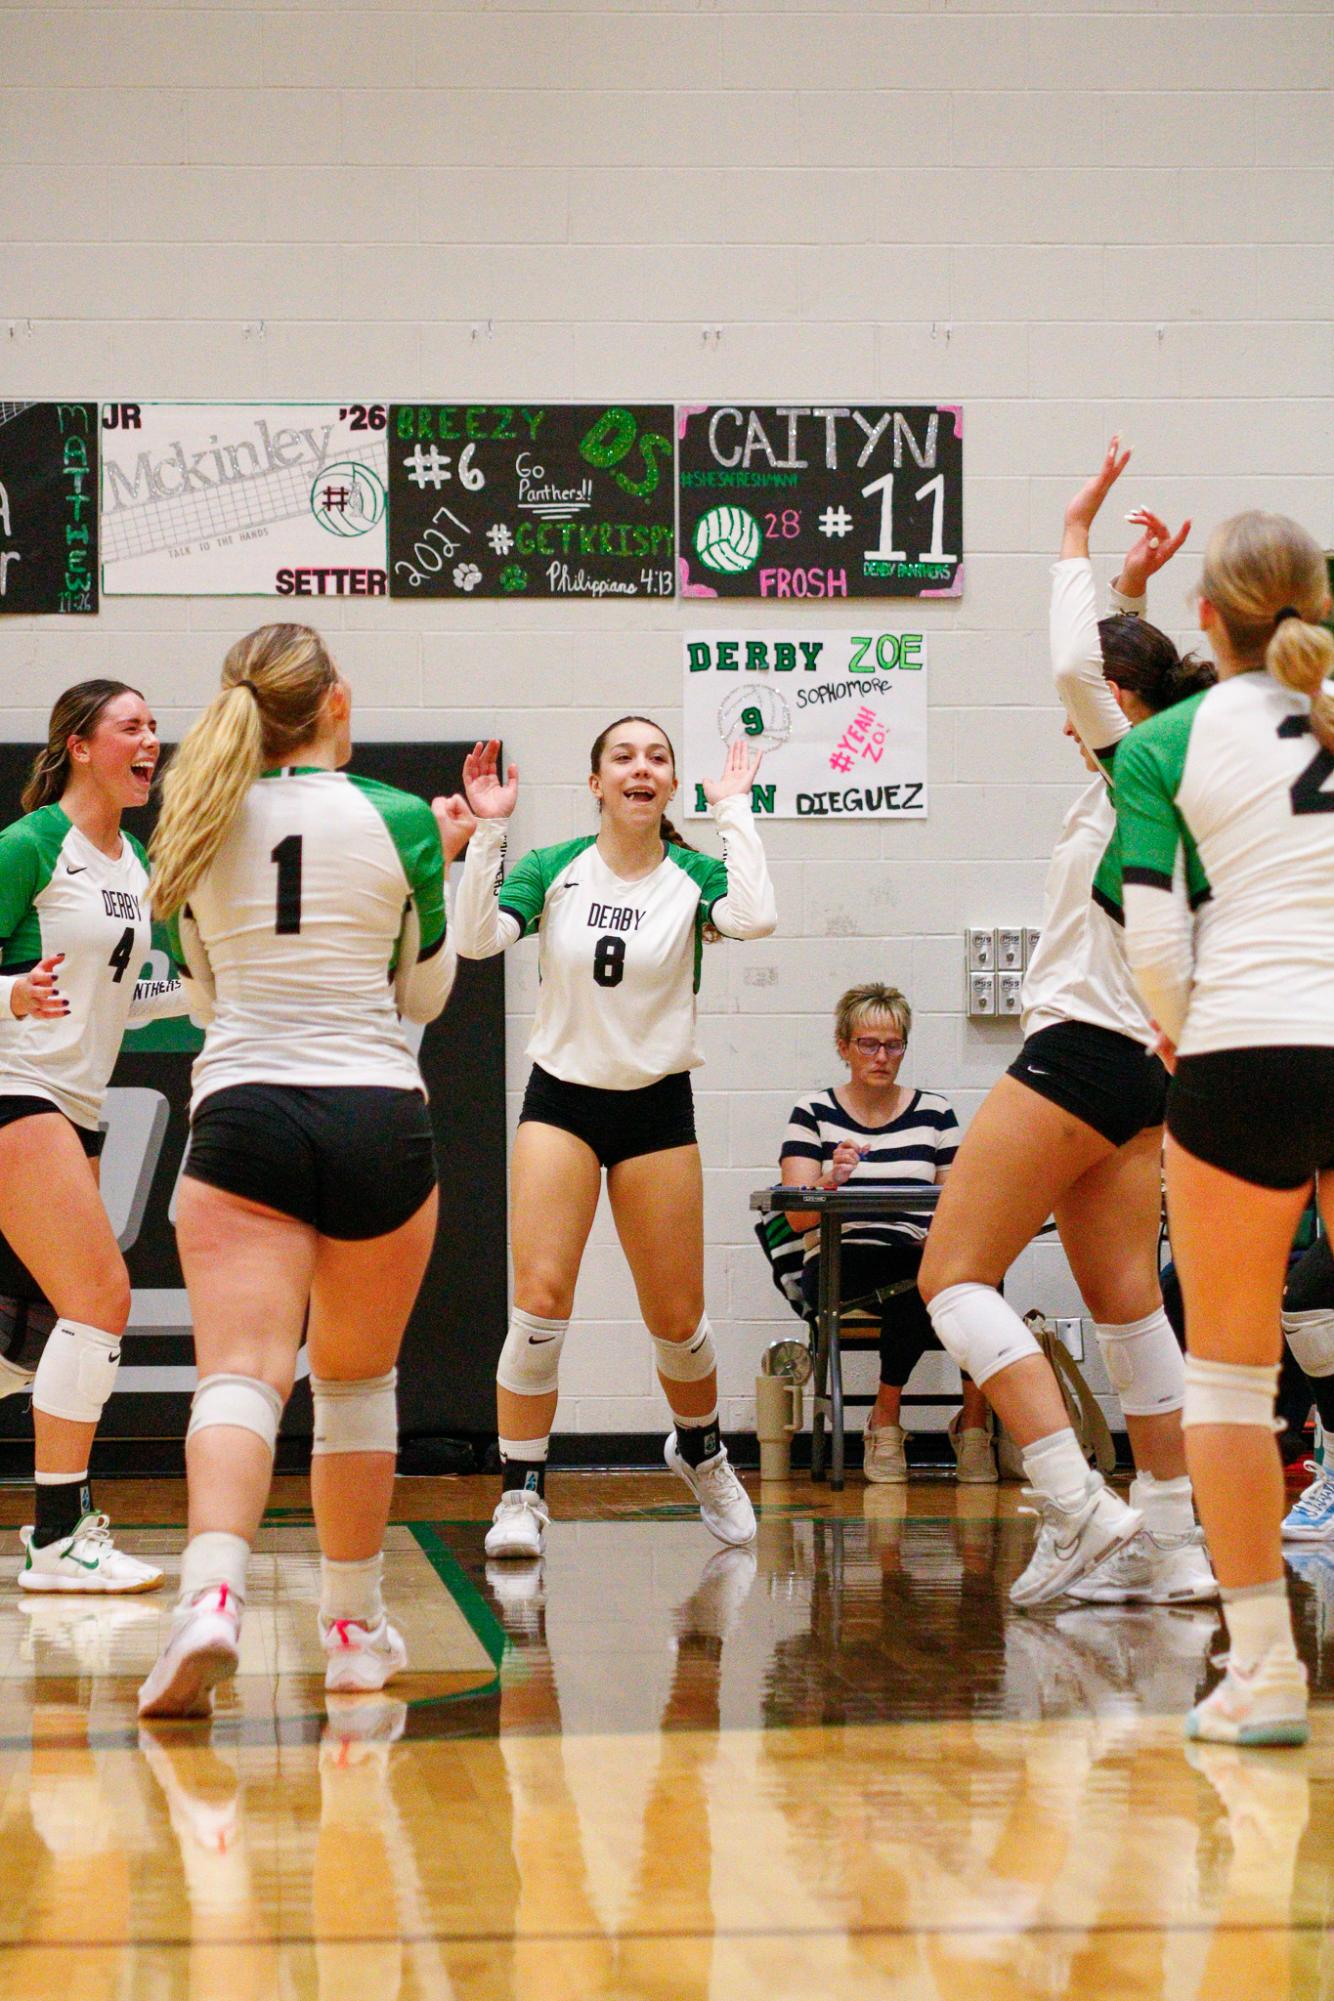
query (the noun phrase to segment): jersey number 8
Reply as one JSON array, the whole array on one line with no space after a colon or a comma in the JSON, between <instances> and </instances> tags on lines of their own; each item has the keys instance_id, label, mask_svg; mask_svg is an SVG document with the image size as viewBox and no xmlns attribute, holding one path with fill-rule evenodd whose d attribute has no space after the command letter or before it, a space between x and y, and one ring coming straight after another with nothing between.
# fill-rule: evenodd
<instances>
[{"instance_id":1,"label":"jersey number 8","mask_svg":"<svg viewBox=\"0 0 1334 2001\"><path fill-rule=\"evenodd\" d=\"M595 982L604 988L614 988L623 981L626 946L624 937L614 934L606 934L599 938L594 956L593 971Z\"/></svg>"}]
</instances>

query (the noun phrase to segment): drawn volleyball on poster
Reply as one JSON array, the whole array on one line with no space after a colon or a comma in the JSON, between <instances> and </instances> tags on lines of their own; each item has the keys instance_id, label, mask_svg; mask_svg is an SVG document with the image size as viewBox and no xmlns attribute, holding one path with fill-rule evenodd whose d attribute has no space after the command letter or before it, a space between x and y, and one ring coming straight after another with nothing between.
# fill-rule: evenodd
<instances>
[{"instance_id":1,"label":"drawn volleyball on poster","mask_svg":"<svg viewBox=\"0 0 1334 2001\"><path fill-rule=\"evenodd\" d=\"M791 711L785 697L767 685L753 688L742 687L731 690L718 709L718 729L723 742L729 747L738 740L744 740L751 749L769 753L779 750L790 736L792 727Z\"/></svg>"},{"instance_id":2,"label":"drawn volleyball on poster","mask_svg":"<svg viewBox=\"0 0 1334 2001\"><path fill-rule=\"evenodd\" d=\"M716 572L739 574L753 567L761 553L763 538L758 521L745 509L734 506L720 506L707 511L697 523L694 538L694 550L705 567Z\"/></svg>"},{"instance_id":3,"label":"drawn volleyball on poster","mask_svg":"<svg viewBox=\"0 0 1334 2001\"><path fill-rule=\"evenodd\" d=\"M388 495L384 481L367 465L349 459L322 467L310 488L310 504L313 517L326 532L344 538L360 537L374 529L385 516Z\"/></svg>"}]
</instances>

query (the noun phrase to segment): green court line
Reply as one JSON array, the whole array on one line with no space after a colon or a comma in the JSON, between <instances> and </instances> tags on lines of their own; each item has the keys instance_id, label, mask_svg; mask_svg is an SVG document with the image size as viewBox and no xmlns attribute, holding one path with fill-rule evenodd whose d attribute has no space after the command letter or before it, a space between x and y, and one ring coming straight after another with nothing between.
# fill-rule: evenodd
<instances>
[{"instance_id":1,"label":"green court line","mask_svg":"<svg viewBox=\"0 0 1334 2001\"><path fill-rule=\"evenodd\" d=\"M488 1656L493 1668L498 1669L507 1647L504 1631L487 1602L463 1570L447 1544L438 1533L436 1525L426 1522L410 1522L396 1525L407 1527Z\"/></svg>"}]
</instances>

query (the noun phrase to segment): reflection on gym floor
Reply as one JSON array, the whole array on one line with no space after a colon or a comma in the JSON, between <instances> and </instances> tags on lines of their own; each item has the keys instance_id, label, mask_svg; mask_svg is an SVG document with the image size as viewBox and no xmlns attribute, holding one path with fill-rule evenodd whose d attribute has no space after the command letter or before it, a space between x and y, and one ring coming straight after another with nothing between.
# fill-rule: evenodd
<instances>
[{"instance_id":1,"label":"reflection on gym floor","mask_svg":"<svg viewBox=\"0 0 1334 2001\"><path fill-rule=\"evenodd\" d=\"M490 1499L478 1483L431 1483L435 1525L400 1530L400 1576L422 1630L441 1634L439 1659L384 1696L323 1699L300 1659L261 1658L211 1726L136 1726L129 1672L157 1615L140 1601L3 1603L0 1708L7 1894L0 1909L0 1997L238 2001L296 1994L326 2001L562 2001L854 1996L956 2001L1072 1996L1291 2001L1334 1993L1334 1736L1330 1708L1334 1557L1312 1547L1292 1563L1299 1633L1316 1700L1310 1746L1274 1754L1183 1744L1180 1717L1206 1680L1222 1629L1214 1611L1073 1607L1017 1616L1004 1596L1032 1535L1009 1495L932 1483L830 1498L795 1484L764 1516L754 1550L718 1550L657 1482L602 1480L577 1519L557 1517L542 1566L486 1566L481 1545ZM308 1589L309 1528L282 1523L265 1630L278 1631ZM162 1531L126 1531L127 1546L145 1548Z\"/></svg>"}]
</instances>

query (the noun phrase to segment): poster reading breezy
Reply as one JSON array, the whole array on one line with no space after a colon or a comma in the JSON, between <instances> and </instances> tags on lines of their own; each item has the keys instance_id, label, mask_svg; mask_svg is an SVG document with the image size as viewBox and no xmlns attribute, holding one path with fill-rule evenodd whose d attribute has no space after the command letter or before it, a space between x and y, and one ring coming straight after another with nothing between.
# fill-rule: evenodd
<instances>
[{"instance_id":1,"label":"poster reading breezy","mask_svg":"<svg viewBox=\"0 0 1334 2001\"><path fill-rule=\"evenodd\" d=\"M683 406L679 407L680 581L684 596L835 600L859 597L950 597L962 593L962 410L957 406Z\"/></svg>"},{"instance_id":2,"label":"poster reading breezy","mask_svg":"<svg viewBox=\"0 0 1334 2001\"><path fill-rule=\"evenodd\" d=\"M84 402L0 402L0 614L91 614L97 611L98 405Z\"/></svg>"},{"instance_id":3,"label":"poster reading breezy","mask_svg":"<svg viewBox=\"0 0 1334 2001\"><path fill-rule=\"evenodd\" d=\"M236 404L142 403L104 406L102 446L102 589L108 595L267 595L302 597L386 596L386 410L384 404Z\"/></svg>"},{"instance_id":4,"label":"poster reading breezy","mask_svg":"<svg viewBox=\"0 0 1334 2001\"><path fill-rule=\"evenodd\" d=\"M672 406L393 404L389 424L390 594L395 597L662 597L674 595L674 513L673 412Z\"/></svg>"},{"instance_id":5,"label":"poster reading breezy","mask_svg":"<svg viewBox=\"0 0 1334 2001\"><path fill-rule=\"evenodd\" d=\"M927 638L922 632L877 632L868 626L862 630L690 631L684 638L684 808L688 817L704 817L708 810L701 780L720 772L726 748L740 737L766 753L751 795L756 814L787 818L925 818L927 810Z\"/></svg>"}]
</instances>

